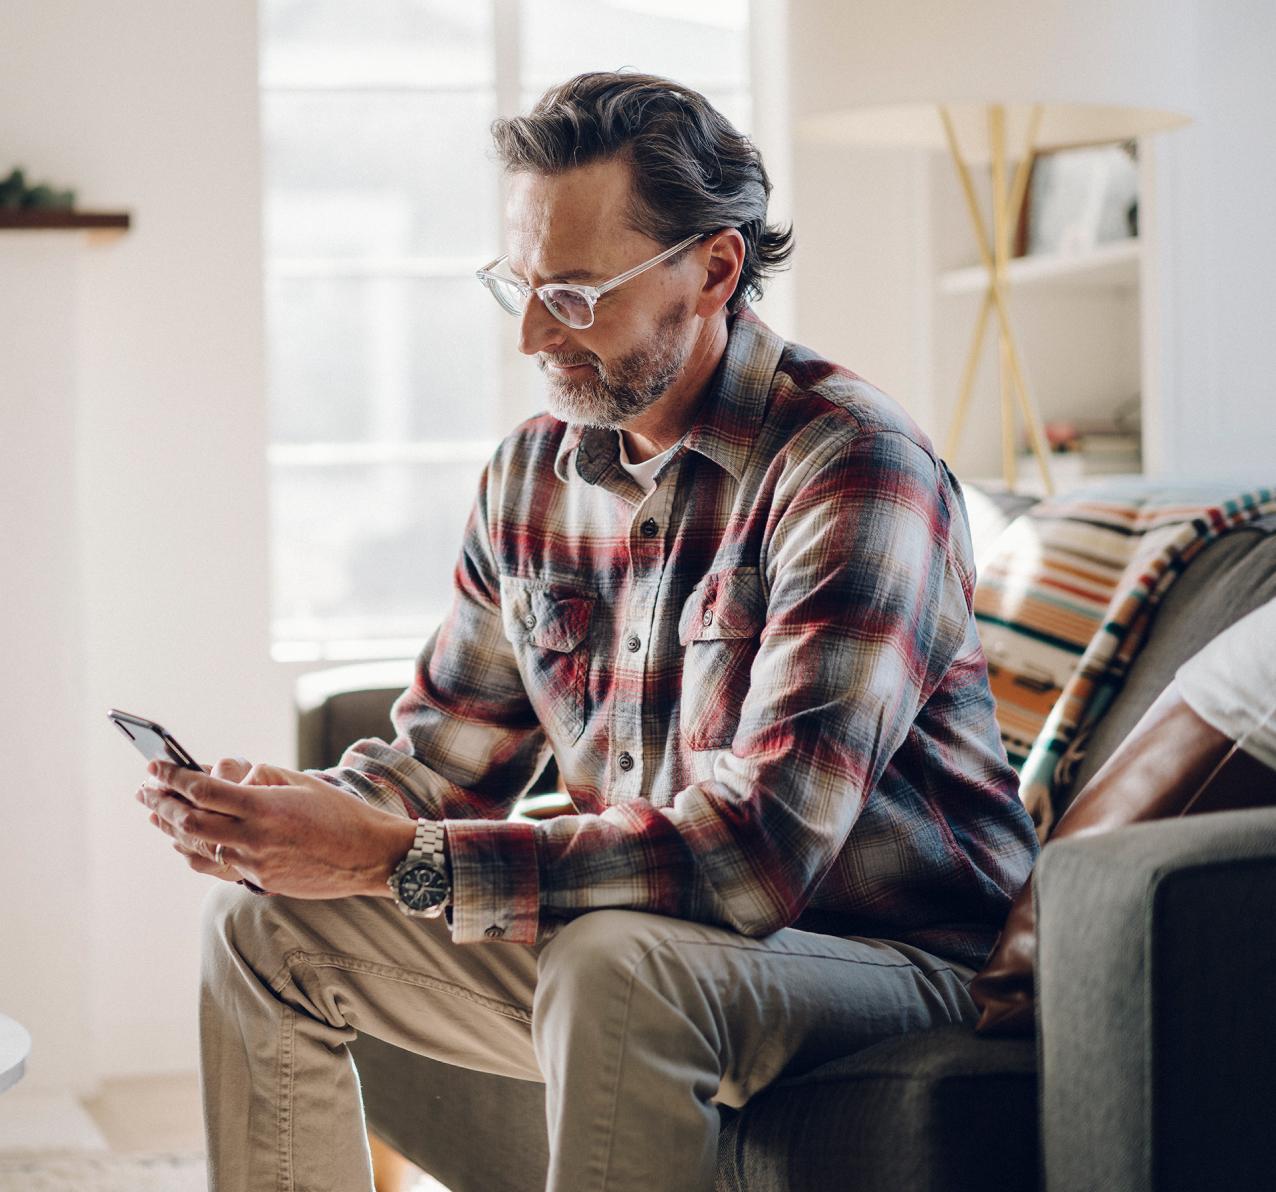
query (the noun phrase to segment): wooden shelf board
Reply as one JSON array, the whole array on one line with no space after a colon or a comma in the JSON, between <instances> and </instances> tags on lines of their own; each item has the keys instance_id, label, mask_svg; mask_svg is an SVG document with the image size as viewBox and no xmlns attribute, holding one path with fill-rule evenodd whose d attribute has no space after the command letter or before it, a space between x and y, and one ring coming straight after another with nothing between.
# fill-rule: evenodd
<instances>
[{"instance_id":1,"label":"wooden shelf board","mask_svg":"<svg viewBox=\"0 0 1276 1192\"><path fill-rule=\"evenodd\" d=\"M1138 283L1139 240L1132 238L1099 245L1087 253L1074 255L1055 254L1014 258L1007 266L1007 275L1013 290L1039 283L1090 286L1134 287ZM987 284L987 273L982 264L944 272L938 279L938 289L945 294L982 293Z\"/></svg>"},{"instance_id":2,"label":"wooden shelf board","mask_svg":"<svg viewBox=\"0 0 1276 1192\"><path fill-rule=\"evenodd\" d=\"M127 212L95 212L72 210L7 210L0 210L0 230L57 230L126 231L131 225L131 215Z\"/></svg>"}]
</instances>

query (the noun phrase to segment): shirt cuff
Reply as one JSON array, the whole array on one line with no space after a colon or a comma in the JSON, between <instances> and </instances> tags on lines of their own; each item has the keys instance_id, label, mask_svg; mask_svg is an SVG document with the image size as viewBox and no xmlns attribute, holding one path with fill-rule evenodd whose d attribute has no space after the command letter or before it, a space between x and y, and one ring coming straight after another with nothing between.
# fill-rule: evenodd
<instances>
[{"instance_id":1,"label":"shirt cuff","mask_svg":"<svg viewBox=\"0 0 1276 1192\"><path fill-rule=\"evenodd\" d=\"M445 821L448 859L451 871L452 893L452 939L457 943L497 941L532 944L538 941L540 914L540 887L535 825L520 822L464 819Z\"/></svg>"}]
</instances>

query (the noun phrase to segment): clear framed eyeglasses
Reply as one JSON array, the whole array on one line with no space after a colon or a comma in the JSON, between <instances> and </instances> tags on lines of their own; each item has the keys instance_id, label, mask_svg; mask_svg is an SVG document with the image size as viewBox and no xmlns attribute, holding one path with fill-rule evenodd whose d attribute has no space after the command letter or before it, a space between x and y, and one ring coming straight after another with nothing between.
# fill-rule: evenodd
<instances>
[{"instance_id":1,"label":"clear framed eyeglasses","mask_svg":"<svg viewBox=\"0 0 1276 1192\"><path fill-rule=\"evenodd\" d=\"M702 238L706 234L697 232L648 260L598 286L561 283L554 283L533 287L507 273L497 272L507 262L507 255L503 255L477 271L475 276L493 295L504 310L513 315L523 315L533 293L552 315L569 328L583 330L593 325L595 305L602 295L675 255Z\"/></svg>"}]
</instances>

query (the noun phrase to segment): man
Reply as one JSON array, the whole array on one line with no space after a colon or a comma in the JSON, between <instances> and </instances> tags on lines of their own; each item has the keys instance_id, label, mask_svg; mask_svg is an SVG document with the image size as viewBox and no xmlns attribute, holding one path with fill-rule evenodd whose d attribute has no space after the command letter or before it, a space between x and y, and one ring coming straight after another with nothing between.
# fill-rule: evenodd
<instances>
[{"instance_id":1,"label":"man","mask_svg":"<svg viewBox=\"0 0 1276 1192\"><path fill-rule=\"evenodd\" d=\"M455 574L455 601L394 710L395 742L359 741L323 776L223 761L209 778L156 765L142 797L195 870L264 887L270 899L227 885L209 902L200 1024L210 1160L217 1190L368 1187L358 1085L344 1044L362 1031L455 1065L546 1082L551 1189L704 1189L712 1184L719 1102L738 1106L771 1081L900 1032L974 1017L966 987L1032 864L1036 843L1001 746L971 606L972 554L959 486L902 409L866 382L773 335L746 306L791 250L790 236L765 224L769 183L755 148L696 92L648 75L590 73L549 92L530 115L493 126L510 185L506 251L479 278L520 322L520 348L546 372L548 412L517 427L487 464ZM579 813L533 824L505 818L552 752Z\"/></svg>"}]
</instances>

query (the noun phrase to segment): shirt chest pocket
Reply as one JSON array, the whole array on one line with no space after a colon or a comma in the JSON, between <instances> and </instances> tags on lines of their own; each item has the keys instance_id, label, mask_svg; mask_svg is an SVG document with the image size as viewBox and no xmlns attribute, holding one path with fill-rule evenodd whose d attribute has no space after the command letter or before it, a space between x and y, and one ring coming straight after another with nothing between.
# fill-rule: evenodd
<instances>
[{"instance_id":1,"label":"shirt chest pocket","mask_svg":"<svg viewBox=\"0 0 1276 1192\"><path fill-rule=\"evenodd\" d=\"M589 633L595 599L592 594L558 584L507 577L501 577L501 606L504 631L514 650L519 670L531 703L551 738L571 743L581 735L586 721L589 666Z\"/></svg>"},{"instance_id":2,"label":"shirt chest pocket","mask_svg":"<svg viewBox=\"0 0 1276 1192\"><path fill-rule=\"evenodd\" d=\"M760 633L765 621L765 603L758 574L753 568L728 568L706 575L685 600L679 617L678 634L683 656L679 728L687 747L695 751L730 746L739 723L742 704L749 689L752 664L759 647Z\"/></svg>"}]
</instances>

